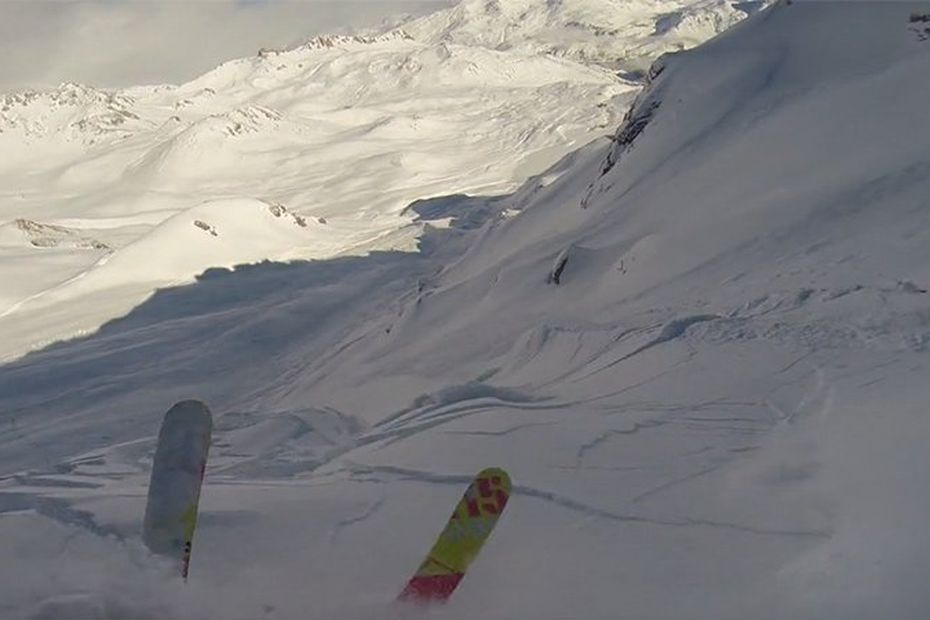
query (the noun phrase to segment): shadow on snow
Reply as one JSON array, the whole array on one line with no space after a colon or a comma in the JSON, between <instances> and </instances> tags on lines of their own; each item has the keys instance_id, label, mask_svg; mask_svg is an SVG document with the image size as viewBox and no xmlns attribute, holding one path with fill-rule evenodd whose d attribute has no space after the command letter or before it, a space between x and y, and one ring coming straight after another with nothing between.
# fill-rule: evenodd
<instances>
[{"instance_id":1,"label":"shadow on snow","mask_svg":"<svg viewBox=\"0 0 930 620\"><path fill-rule=\"evenodd\" d=\"M420 222L444 220L446 228L427 226L419 241L419 252L378 251L362 256L282 263L270 261L206 270L192 284L160 289L126 315L106 322L93 334L53 344L0 367L0 475L31 468L53 469L60 459L108 445L154 434L165 410L176 400L199 397L219 410L252 405L271 387L286 393L286 378L299 376L306 386L314 373L325 373L325 363L360 340L385 334L406 300L415 297L418 285L438 272L447 261L465 249L469 233L500 213L508 197L473 197L460 194L417 201L404 210Z\"/></svg>"}]
</instances>

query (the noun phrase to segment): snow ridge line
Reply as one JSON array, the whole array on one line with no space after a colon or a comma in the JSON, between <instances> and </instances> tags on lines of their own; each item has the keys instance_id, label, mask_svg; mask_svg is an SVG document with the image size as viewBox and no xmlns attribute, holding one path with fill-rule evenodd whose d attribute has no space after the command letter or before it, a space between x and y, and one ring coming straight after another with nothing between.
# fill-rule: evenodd
<instances>
[{"instance_id":1,"label":"snow ridge line","mask_svg":"<svg viewBox=\"0 0 930 620\"><path fill-rule=\"evenodd\" d=\"M707 322L724 318L719 315L711 314L705 314L701 315L695 315L673 320L664 325L658 336L629 353L617 359L591 374L596 374L612 367L645 351L652 348L679 338L684 335L691 326L703 322Z\"/></svg>"},{"instance_id":2,"label":"snow ridge line","mask_svg":"<svg viewBox=\"0 0 930 620\"><path fill-rule=\"evenodd\" d=\"M364 511L357 515L346 518L336 523L333 534L335 534L342 529L367 520L380 510L386 501L386 496L382 496L377 500L367 507Z\"/></svg>"},{"instance_id":3,"label":"snow ridge line","mask_svg":"<svg viewBox=\"0 0 930 620\"><path fill-rule=\"evenodd\" d=\"M584 464L584 459L587 452L597 447L611 438L617 435L629 435L636 434L642 430L660 427L672 423L674 420L647 420L642 422L635 422L632 428L626 429L609 429L604 431L590 441L580 446L576 453L576 465L580 466Z\"/></svg>"}]
</instances>

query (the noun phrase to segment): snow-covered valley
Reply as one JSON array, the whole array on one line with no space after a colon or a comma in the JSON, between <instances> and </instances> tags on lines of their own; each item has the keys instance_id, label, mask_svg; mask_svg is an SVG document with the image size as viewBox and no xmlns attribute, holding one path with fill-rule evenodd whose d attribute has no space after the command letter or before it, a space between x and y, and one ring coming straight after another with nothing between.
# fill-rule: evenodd
<instances>
[{"instance_id":1,"label":"snow-covered valley","mask_svg":"<svg viewBox=\"0 0 930 620\"><path fill-rule=\"evenodd\" d=\"M922 580L930 568L928 416L930 245L930 52L928 3L780 2L691 51L645 60L702 40L738 21L728 3L632 3L515 1L469 2L365 40L322 38L300 48L231 62L189 84L104 93L72 84L51 93L8 94L1 109L0 195L0 524L3 617L450 618L822 619L921 618L930 601ZM205 399L217 416L189 583L185 585L138 540L156 432L166 408L185 397ZM390 605L473 474L488 465L507 468L514 480L513 497L493 536L448 606L422 611Z\"/></svg>"}]
</instances>

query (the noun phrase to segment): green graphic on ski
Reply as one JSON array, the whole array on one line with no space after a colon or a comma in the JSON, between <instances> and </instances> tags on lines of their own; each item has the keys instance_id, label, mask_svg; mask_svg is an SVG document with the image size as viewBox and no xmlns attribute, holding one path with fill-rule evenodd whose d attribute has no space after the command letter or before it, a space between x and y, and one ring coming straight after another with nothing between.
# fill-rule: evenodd
<instances>
[{"instance_id":1,"label":"green graphic on ski","mask_svg":"<svg viewBox=\"0 0 930 620\"><path fill-rule=\"evenodd\" d=\"M448 600L491 533L506 505L510 496L511 482L508 474L500 468L489 468L480 472L471 483L424 560L399 596L397 600L424 603Z\"/></svg>"},{"instance_id":2,"label":"green graphic on ski","mask_svg":"<svg viewBox=\"0 0 930 620\"><path fill-rule=\"evenodd\" d=\"M196 526L200 493L212 432L212 417L208 408L201 401L189 400L177 403L166 413L159 434L151 475L143 527L143 541L152 552L176 559L179 563L181 575L186 580L188 575L194 531Z\"/></svg>"}]
</instances>

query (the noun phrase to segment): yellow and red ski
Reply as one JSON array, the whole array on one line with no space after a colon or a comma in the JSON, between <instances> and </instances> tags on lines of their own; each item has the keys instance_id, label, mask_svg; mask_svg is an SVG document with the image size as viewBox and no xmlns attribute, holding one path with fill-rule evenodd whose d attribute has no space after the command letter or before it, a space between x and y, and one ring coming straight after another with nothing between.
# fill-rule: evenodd
<instances>
[{"instance_id":1,"label":"yellow and red ski","mask_svg":"<svg viewBox=\"0 0 930 620\"><path fill-rule=\"evenodd\" d=\"M511 488L510 476L500 468L489 468L480 472L471 483L426 557L399 596L398 600L424 603L447 600L462 579L468 567L477 555L495 526L509 499Z\"/></svg>"}]
</instances>

